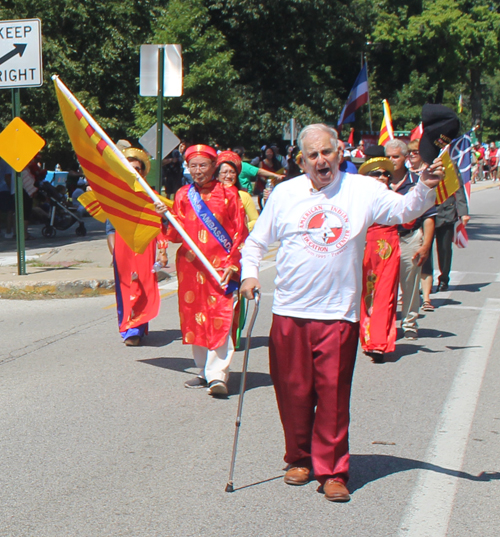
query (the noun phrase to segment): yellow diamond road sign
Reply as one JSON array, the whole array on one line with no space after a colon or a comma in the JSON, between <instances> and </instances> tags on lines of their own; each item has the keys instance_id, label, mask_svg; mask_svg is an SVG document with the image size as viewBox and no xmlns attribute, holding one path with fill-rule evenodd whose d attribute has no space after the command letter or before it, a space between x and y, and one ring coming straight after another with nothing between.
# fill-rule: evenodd
<instances>
[{"instance_id":1,"label":"yellow diamond road sign","mask_svg":"<svg viewBox=\"0 0 500 537\"><path fill-rule=\"evenodd\" d=\"M21 172L45 145L45 140L41 137L19 117L15 117L10 123L0 134L0 157L4 159L15 171Z\"/></svg>"}]
</instances>

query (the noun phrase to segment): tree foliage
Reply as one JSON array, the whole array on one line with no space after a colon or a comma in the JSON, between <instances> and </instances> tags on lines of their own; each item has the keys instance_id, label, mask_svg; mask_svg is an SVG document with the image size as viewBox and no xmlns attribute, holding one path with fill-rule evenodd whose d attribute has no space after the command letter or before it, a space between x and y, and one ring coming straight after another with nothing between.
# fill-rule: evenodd
<instances>
[{"instance_id":1,"label":"tree foliage","mask_svg":"<svg viewBox=\"0 0 500 537\"><path fill-rule=\"evenodd\" d=\"M498 2L487 0L261 0L110 0L101 3L79 0L3 0L0 9L1 20L38 17L42 20L44 75L44 87L21 90L22 117L48 141L45 156L48 165L67 164L73 157L55 99L51 76L57 73L114 139L126 137L134 142L156 121L156 99L138 97L139 48L142 43L178 43L183 46L184 96L165 100L165 121L178 135L193 141L215 142L230 146L239 142L255 150L266 141L279 141L284 123L294 116L303 125L317 120L335 124L360 67L361 54L366 53L369 62L373 127L377 131L382 117L381 99L389 99L396 129L410 129L419 122L421 106L426 102L441 102L455 108L458 96L463 93L466 110L462 118L466 128L482 117L486 136L500 136L499 86L500 18ZM0 93L0 124L5 126L11 117L11 93L6 90ZM368 114L366 105L356 115L355 129L368 130Z\"/></svg>"}]
</instances>

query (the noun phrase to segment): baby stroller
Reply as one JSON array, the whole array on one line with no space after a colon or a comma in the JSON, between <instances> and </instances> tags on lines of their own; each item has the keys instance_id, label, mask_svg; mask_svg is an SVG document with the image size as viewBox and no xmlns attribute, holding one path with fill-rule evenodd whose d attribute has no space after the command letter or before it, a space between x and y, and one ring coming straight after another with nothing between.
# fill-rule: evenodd
<instances>
[{"instance_id":1,"label":"baby stroller","mask_svg":"<svg viewBox=\"0 0 500 537\"><path fill-rule=\"evenodd\" d=\"M49 219L48 223L42 228L42 236L49 238L55 237L57 230L65 230L71 227L74 223L79 222L79 225L76 229L76 236L85 236L87 232L83 220L69 208L65 205L66 197L56 189L53 185L44 180L39 187L47 196L50 204Z\"/></svg>"}]
</instances>

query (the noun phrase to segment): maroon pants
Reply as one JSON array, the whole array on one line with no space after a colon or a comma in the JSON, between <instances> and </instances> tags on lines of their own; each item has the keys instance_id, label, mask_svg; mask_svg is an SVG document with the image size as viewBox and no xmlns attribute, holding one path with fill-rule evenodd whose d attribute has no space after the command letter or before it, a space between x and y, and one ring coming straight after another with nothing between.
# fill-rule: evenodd
<instances>
[{"instance_id":1,"label":"maroon pants","mask_svg":"<svg viewBox=\"0 0 500 537\"><path fill-rule=\"evenodd\" d=\"M269 344L271 376L274 384L280 416L284 429L286 449L285 462L289 464L312 467L317 480L322 484L331 476L347 483L349 466L348 438L350 394L359 332L359 324L345 321L325 321L295 318L274 315Z\"/></svg>"}]
</instances>

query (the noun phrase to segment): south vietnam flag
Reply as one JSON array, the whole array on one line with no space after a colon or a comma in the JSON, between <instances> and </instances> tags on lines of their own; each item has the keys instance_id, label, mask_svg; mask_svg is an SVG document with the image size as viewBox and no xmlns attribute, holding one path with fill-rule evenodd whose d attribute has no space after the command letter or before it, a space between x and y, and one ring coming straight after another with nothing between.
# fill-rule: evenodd
<instances>
[{"instance_id":1,"label":"south vietnam flag","mask_svg":"<svg viewBox=\"0 0 500 537\"><path fill-rule=\"evenodd\" d=\"M62 82L57 77L53 77L60 108L69 137L81 166L99 204L117 231L131 249L137 253L143 253L150 242L159 233L161 226L161 217L154 211L154 204L136 178L136 173L125 157L117 148L96 122Z\"/></svg>"},{"instance_id":2,"label":"south vietnam flag","mask_svg":"<svg viewBox=\"0 0 500 537\"><path fill-rule=\"evenodd\" d=\"M460 183L449 153L449 147L448 145L440 155L445 169L445 177L436 188L436 203L437 205L441 204L452 195L460 188Z\"/></svg>"},{"instance_id":3,"label":"south vietnam flag","mask_svg":"<svg viewBox=\"0 0 500 537\"><path fill-rule=\"evenodd\" d=\"M380 132L378 144L384 146L390 140L394 139L394 136L392 122L392 118L390 108L388 102L384 99L382 102L383 106L383 110L384 114Z\"/></svg>"}]
</instances>

